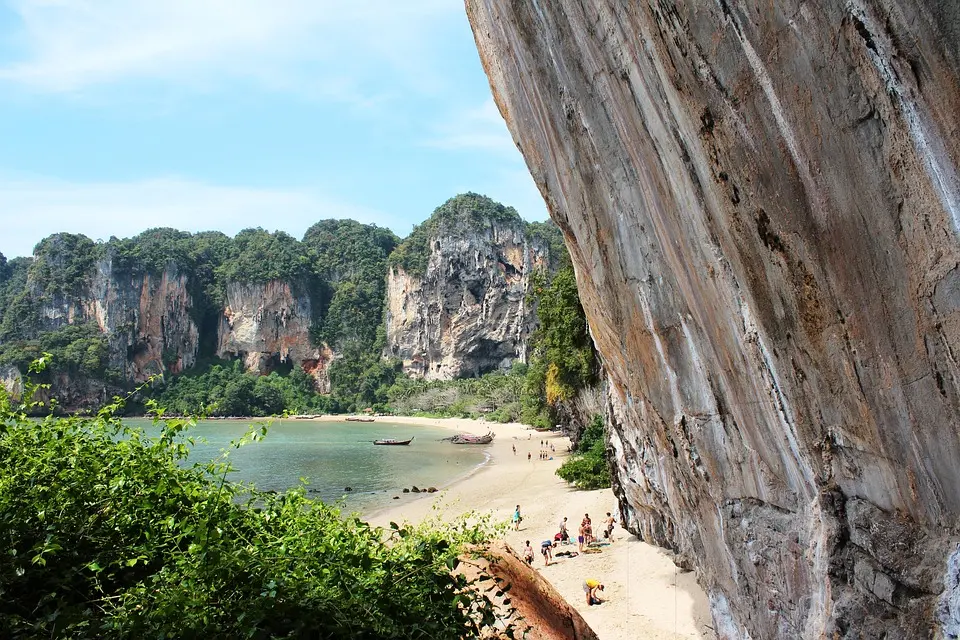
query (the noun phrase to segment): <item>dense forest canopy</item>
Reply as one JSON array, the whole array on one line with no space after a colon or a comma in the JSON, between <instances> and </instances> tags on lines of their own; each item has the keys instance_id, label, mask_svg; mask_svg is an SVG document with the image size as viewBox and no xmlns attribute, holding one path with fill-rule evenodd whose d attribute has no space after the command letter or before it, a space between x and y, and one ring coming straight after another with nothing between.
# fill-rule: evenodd
<instances>
[{"instance_id":1,"label":"dense forest canopy","mask_svg":"<svg viewBox=\"0 0 960 640\"><path fill-rule=\"evenodd\" d=\"M146 277L182 278L189 294L188 312L200 334L195 366L177 375L167 375L148 392L177 414L206 410L225 415L269 415L283 411L306 412L349 411L371 407L386 411L394 404L402 410L471 415L496 411L496 419L524 419L543 426L552 422L544 393L559 389L558 398L568 397L570 388L589 379L595 366L562 236L553 222L524 223L516 210L474 193L461 194L443 203L403 241L388 229L349 220L322 220L311 226L300 241L286 233L247 228L233 237L215 231L191 233L169 228L153 228L133 237L97 242L79 234L60 233L41 240L30 258L0 259L0 365L12 365L25 372L29 362L44 353L53 354L47 376L61 374L94 381L115 392L131 387L123 372L133 346L115 346L89 311L94 282L134 283ZM436 387L422 388L404 378L399 361L384 358L386 275L390 265L399 265L412 274L424 272L437 235L485 232L495 225L513 227L549 250L551 268L535 277L531 306L544 305L532 366L489 377L489 384L457 387L464 397L443 409L415 396L421 391L437 397ZM311 300L310 341L337 354L328 370L331 394L317 394L314 378L297 365L277 368L267 376L245 370L240 362L219 360L216 349L217 332L223 317L228 284L282 281L297 295ZM173 351L163 359L164 365L177 362Z\"/></svg>"}]
</instances>

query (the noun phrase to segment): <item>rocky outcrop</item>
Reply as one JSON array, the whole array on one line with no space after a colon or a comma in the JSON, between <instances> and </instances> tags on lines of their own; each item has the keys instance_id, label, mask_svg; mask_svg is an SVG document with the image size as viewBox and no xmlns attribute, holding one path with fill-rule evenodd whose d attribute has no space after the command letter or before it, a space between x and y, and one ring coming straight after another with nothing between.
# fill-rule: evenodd
<instances>
[{"instance_id":1,"label":"rocky outcrop","mask_svg":"<svg viewBox=\"0 0 960 640\"><path fill-rule=\"evenodd\" d=\"M479 584L497 610L498 628L509 626L513 632L510 636L504 634L500 637L520 637L526 640L597 640L597 636L577 610L563 599L551 583L536 570L521 559L514 549L504 542L495 542L481 548L472 549L462 557L456 572L462 572L472 583Z\"/></svg>"},{"instance_id":2,"label":"rocky outcrop","mask_svg":"<svg viewBox=\"0 0 960 640\"><path fill-rule=\"evenodd\" d=\"M328 393L330 387L327 366L334 356L329 347L319 348L313 345L310 336L312 313L311 298L305 294L296 294L290 283L275 280L265 283L231 283L227 285L225 306L218 331L217 356L226 359L241 358L247 370L267 374L282 363L299 365L314 377L321 392Z\"/></svg>"},{"instance_id":3,"label":"rocky outcrop","mask_svg":"<svg viewBox=\"0 0 960 640\"><path fill-rule=\"evenodd\" d=\"M606 412L607 387L605 381L601 381L593 385L577 388L570 399L556 401L553 407L557 422L564 434L570 438L575 447L586 428L597 415L604 416Z\"/></svg>"},{"instance_id":4,"label":"rocky outcrop","mask_svg":"<svg viewBox=\"0 0 960 640\"><path fill-rule=\"evenodd\" d=\"M10 365L0 365L0 386L12 399L19 399L23 392L23 378L18 368Z\"/></svg>"},{"instance_id":5,"label":"rocky outcrop","mask_svg":"<svg viewBox=\"0 0 960 640\"><path fill-rule=\"evenodd\" d=\"M955 3L933 0L789 2L664 0L655 2L466 0L474 33L497 102L556 221L562 228L576 268L581 298L610 379L611 449L615 457L617 492L630 529L692 561L710 597L715 627L722 638L875 638L956 637L960 628L960 432L960 241L960 82L960 11Z\"/></svg>"},{"instance_id":6,"label":"rocky outcrop","mask_svg":"<svg viewBox=\"0 0 960 640\"><path fill-rule=\"evenodd\" d=\"M528 339L535 326L535 310L526 301L534 269L548 267L549 251L545 243L527 237L523 221L518 220L505 222L491 221L480 226L441 227L429 240L429 259L423 275L412 274L395 264L387 275L386 327L387 339L386 356L401 358L404 372L409 375L433 380L475 376L500 368L508 368L513 360L526 360Z\"/></svg>"},{"instance_id":7,"label":"rocky outcrop","mask_svg":"<svg viewBox=\"0 0 960 640\"><path fill-rule=\"evenodd\" d=\"M138 383L158 374L177 374L194 365L200 350L201 333L195 320L195 305L190 292L188 274L182 273L172 263L160 274L142 273L117 269L108 257L98 261L83 290L73 295L45 295L41 289L35 292L36 299L44 300L39 309L39 331L51 331L68 324L94 323L109 340L111 365L127 381ZM224 359L242 358L246 370L265 374L282 364L298 365L316 378L318 391L329 392L327 365L335 356L328 347L318 348L311 343L310 332L312 313L310 296L305 293L295 294L290 282L271 281L263 284L227 283L225 304L215 334L215 355ZM91 397L79 404L94 406L102 396L110 397L102 383L64 377L54 391L65 407L78 408L62 399L68 396L80 402L88 385L96 387Z\"/></svg>"},{"instance_id":8,"label":"rocky outcrop","mask_svg":"<svg viewBox=\"0 0 960 640\"><path fill-rule=\"evenodd\" d=\"M191 315L193 301L188 291L188 277L171 264L160 274L131 273L115 269L111 257L96 261L95 269L83 291L76 295L43 296L43 291L37 291L37 298L45 300L40 309L41 330L52 330L64 325L85 322L95 323L109 340L111 365L127 379L139 383L151 376L167 372L177 374L195 363L199 346L199 330Z\"/></svg>"}]
</instances>

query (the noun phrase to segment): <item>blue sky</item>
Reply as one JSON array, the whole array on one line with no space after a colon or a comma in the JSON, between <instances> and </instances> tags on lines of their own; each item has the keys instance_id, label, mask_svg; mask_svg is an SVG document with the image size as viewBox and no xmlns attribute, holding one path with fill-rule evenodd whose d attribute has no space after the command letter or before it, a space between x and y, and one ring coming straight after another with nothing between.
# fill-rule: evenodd
<instances>
[{"instance_id":1,"label":"blue sky","mask_svg":"<svg viewBox=\"0 0 960 640\"><path fill-rule=\"evenodd\" d=\"M545 207L491 98L460 0L0 0L0 223L0 251L8 257L27 255L42 237L58 231L81 232L95 239L129 236L158 225L194 231L216 229L232 234L248 226L283 230L299 237L317 219L347 217L388 227L403 237L449 196L474 190L513 206L528 220L546 219Z\"/></svg>"}]
</instances>

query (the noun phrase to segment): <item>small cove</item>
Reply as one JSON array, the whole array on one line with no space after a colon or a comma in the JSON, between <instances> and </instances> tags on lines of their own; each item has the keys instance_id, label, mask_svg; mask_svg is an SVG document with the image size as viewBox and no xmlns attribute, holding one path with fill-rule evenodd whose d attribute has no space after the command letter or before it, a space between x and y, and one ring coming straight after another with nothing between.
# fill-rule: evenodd
<instances>
[{"instance_id":1,"label":"small cove","mask_svg":"<svg viewBox=\"0 0 960 640\"><path fill-rule=\"evenodd\" d=\"M297 486L305 477L309 496L327 502L343 499L346 511L368 514L397 503L392 496L407 500L413 497L401 491L412 486L441 488L470 473L486 461L485 446L457 445L441 440L452 435L450 430L437 427L393 423L379 420L373 423L339 422L307 420L274 420L269 426L267 435L260 441L235 449L229 444L243 436L251 425L264 422L251 420L201 420L187 435L207 442L198 442L192 449L190 461L204 461L217 458L226 448L235 471L229 479L253 483L260 490L282 491ZM160 430L147 419L126 419L125 423L155 436ZM415 440L408 446L374 446L373 440L381 438L411 438Z\"/></svg>"}]
</instances>

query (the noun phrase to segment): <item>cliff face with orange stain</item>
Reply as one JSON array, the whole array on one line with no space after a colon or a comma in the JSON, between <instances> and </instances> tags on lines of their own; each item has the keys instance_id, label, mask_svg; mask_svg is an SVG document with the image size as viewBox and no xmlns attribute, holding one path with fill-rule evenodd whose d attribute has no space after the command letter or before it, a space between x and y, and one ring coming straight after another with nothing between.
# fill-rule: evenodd
<instances>
[{"instance_id":1,"label":"cliff face with orange stain","mask_svg":"<svg viewBox=\"0 0 960 640\"><path fill-rule=\"evenodd\" d=\"M315 346L310 339L310 329L313 315L311 298L305 294L296 294L293 284L282 281L271 281L263 284L231 283L227 286L225 307L222 314L217 336L217 356L225 359L240 358L248 371L268 373L281 363L296 364L315 377L319 391L326 393L331 389L326 367L335 355L329 348Z\"/></svg>"},{"instance_id":2,"label":"cliff face with orange stain","mask_svg":"<svg viewBox=\"0 0 960 640\"><path fill-rule=\"evenodd\" d=\"M622 514L630 531L676 551L681 562L694 566L711 599L715 628L722 638L875 638L957 637L960 632L960 304L960 10L956 3L932 0L790 2L661 0L632 2L467 0L467 10L495 98L570 249L586 314L609 377L609 442Z\"/></svg>"},{"instance_id":3,"label":"cliff face with orange stain","mask_svg":"<svg viewBox=\"0 0 960 640\"><path fill-rule=\"evenodd\" d=\"M198 351L199 331L190 314L193 303L187 289L188 277L171 265L160 274L131 274L115 271L112 260L107 258L97 262L83 292L77 296L49 296L40 309L42 328L47 331L68 324L87 322L95 324L108 338L112 365L124 378L136 383L143 382L151 376L166 372L177 373L193 365Z\"/></svg>"},{"instance_id":4,"label":"cliff face with orange stain","mask_svg":"<svg viewBox=\"0 0 960 640\"><path fill-rule=\"evenodd\" d=\"M229 283L226 287L226 300L213 335L204 336L194 319L196 303L190 294L189 275L178 271L172 263L160 274L118 272L109 257L97 262L82 291L75 295L36 296L45 300L39 309L39 330L50 331L68 324L88 323L96 325L108 340L110 365L119 378L104 382L60 374L54 382L54 393L66 410L97 406L121 390L122 385L142 383L154 375L177 374L194 365L201 350L201 340L213 342L212 355L225 359L240 358L248 371L266 374L281 364L298 365L314 377L320 392L329 392L328 364L336 357L327 346L313 346L310 336L312 309L310 295L294 292L295 286L281 280L255 284ZM18 376L2 376L11 388Z\"/></svg>"}]
</instances>

